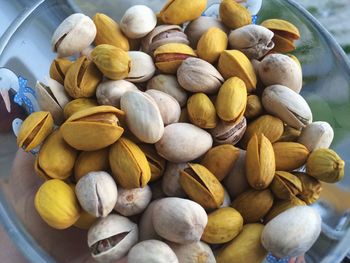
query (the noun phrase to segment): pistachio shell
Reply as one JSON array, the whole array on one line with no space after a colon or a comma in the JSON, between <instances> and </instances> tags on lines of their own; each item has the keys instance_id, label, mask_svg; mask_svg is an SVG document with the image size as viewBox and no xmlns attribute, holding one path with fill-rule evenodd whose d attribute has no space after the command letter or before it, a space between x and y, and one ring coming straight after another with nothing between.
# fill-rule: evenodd
<instances>
[{"instance_id":1,"label":"pistachio shell","mask_svg":"<svg viewBox=\"0 0 350 263\"><path fill-rule=\"evenodd\" d=\"M111 106L99 106L82 110L72 115L60 128L63 137L67 143L76 149L86 151L92 151L102 149L112 144L120 138L124 131L124 129L120 126L118 117L126 115L125 113L118 109Z\"/></svg>"},{"instance_id":2,"label":"pistachio shell","mask_svg":"<svg viewBox=\"0 0 350 263\"><path fill-rule=\"evenodd\" d=\"M295 39L295 40L300 38L300 33L297 27L288 21L280 19L269 19L262 22L261 25L273 31L277 34L280 35L287 36L288 38Z\"/></svg>"},{"instance_id":3,"label":"pistachio shell","mask_svg":"<svg viewBox=\"0 0 350 263\"><path fill-rule=\"evenodd\" d=\"M66 74L64 85L66 91L71 97L76 98L86 98L94 96L98 85L102 79L102 74L94 64L84 56L82 56L75 61L69 68Z\"/></svg>"},{"instance_id":4,"label":"pistachio shell","mask_svg":"<svg viewBox=\"0 0 350 263\"><path fill-rule=\"evenodd\" d=\"M299 168L305 164L307 160L309 155L309 151L307 149L304 145L298 143L288 142L277 142L273 144L273 149L275 153L276 158L276 169L280 171L292 171Z\"/></svg>"},{"instance_id":5,"label":"pistachio shell","mask_svg":"<svg viewBox=\"0 0 350 263\"><path fill-rule=\"evenodd\" d=\"M257 95L249 95L247 98L247 106L244 115L247 119L253 119L262 115L264 110L263 107L261 100Z\"/></svg>"},{"instance_id":6,"label":"pistachio shell","mask_svg":"<svg viewBox=\"0 0 350 263\"><path fill-rule=\"evenodd\" d=\"M205 229L201 239L206 242L210 244L222 244L230 241L239 235L243 227L243 219L240 213L236 210L230 207L221 208L213 212L208 215L208 222Z\"/></svg>"},{"instance_id":7,"label":"pistachio shell","mask_svg":"<svg viewBox=\"0 0 350 263\"><path fill-rule=\"evenodd\" d=\"M251 92L255 90L257 83L257 78L252 64L249 60L241 51L235 50L226 50L221 53L219 60L218 67L219 71L226 80L232 77L237 77L243 80L246 86L248 92ZM234 1L229 0L233 3Z\"/></svg>"},{"instance_id":8,"label":"pistachio shell","mask_svg":"<svg viewBox=\"0 0 350 263\"><path fill-rule=\"evenodd\" d=\"M34 200L35 207L37 211L43 220L49 225L54 228L59 229L65 229L73 225L78 219L80 215L80 208L76 197L74 192L69 185L62 181L57 179L47 181L41 185L36 194Z\"/></svg>"},{"instance_id":9,"label":"pistachio shell","mask_svg":"<svg viewBox=\"0 0 350 263\"><path fill-rule=\"evenodd\" d=\"M177 255L179 262L184 263L204 262L207 263L216 263L216 261L212 250L209 245L208 246L205 242L199 241L200 242L196 242L189 244L184 244L184 245L173 243L168 243L169 245L175 253Z\"/></svg>"},{"instance_id":10,"label":"pistachio shell","mask_svg":"<svg viewBox=\"0 0 350 263\"><path fill-rule=\"evenodd\" d=\"M297 142L299 137L301 133L301 130L294 128L293 128L289 126L285 126L284 131L282 135L279 139L278 142Z\"/></svg>"},{"instance_id":11,"label":"pistachio shell","mask_svg":"<svg viewBox=\"0 0 350 263\"><path fill-rule=\"evenodd\" d=\"M144 153L147 159L150 166L151 172L151 177L150 182L156 181L157 180L162 177L165 169L166 163L165 159L158 155L153 145L145 144L140 144L139 146Z\"/></svg>"},{"instance_id":12,"label":"pistachio shell","mask_svg":"<svg viewBox=\"0 0 350 263\"><path fill-rule=\"evenodd\" d=\"M50 72L49 70L50 77L58 82L63 85L64 83L65 76L68 69L72 64L73 62L67 59L63 58L55 58L52 62L50 68Z\"/></svg>"},{"instance_id":13,"label":"pistachio shell","mask_svg":"<svg viewBox=\"0 0 350 263\"><path fill-rule=\"evenodd\" d=\"M213 209L218 208L222 205L224 198L224 190L221 184L216 178L208 169L203 166L199 164L189 164L189 168L186 168L182 171L180 171L180 183L182 187L186 193L191 199L195 201L201 205L206 209Z\"/></svg>"},{"instance_id":14,"label":"pistachio shell","mask_svg":"<svg viewBox=\"0 0 350 263\"><path fill-rule=\"evenodd\" d=\"M184 123L190 123L189 117L188 114L186 106L185 108L182 108L181 110L180 119L179 117L179 122Z\"/></svg>"},{"instance_id":15,"label":"pistachio shell","mask_svg":"<svg viewBox=\"0 0 350 263\"><path fill-rule=\"evenodd\" d=\"M82 210L79 218L74 224L74 226L80 229L84 230L88 230L98 219L87 212L83 210Z\"/></svg>"},{"instance_id":16,"label":"pistachio shell","mask_svg":"<svg viewBox=\"0 0 350 263\"><path fill-rule=\"evenodd\" d=\"M251 15L247 9L235 1L227 0L223 0L220 5L219 12L220 17L222 21L227 27L231 29L235 29L246 25L251 24L252 20Z\"/></svg>"},{"instance_id":17,"label":"pistachio shell","mask_svg":"<svg viewBox=\"0 0 350 263\"><path fill-rule=\"evenodd\" d=\"M218 122L218 119L216 113L215 107L207 95L203 93L196 93L189 98L187 102L187 110L189 118L191 122L192 123L197 126L204 129L210 129L215 128Z\"/></svg>"},{"instance_id":18,"label":"pistachio shell","mask_svg":"<svg viewBox=\"0 0 350 263\"><path fill-rule=\"evenodd\" d=\"M98 106L97 102L93 99L81 98L70 101L66 104L64 108L64 115L65 119L66 119L70 118L73 114L81 110Z\"/></svg>"},{"instance_id":19,"label":"pistachio shell","mask_svg":"<svg viewBox=\"0 0 350 263\"><path fill-rule=\"evenodd\" d=\"M26 152L30 151L38 146L50 135L53 130L53 125L54 125L52 116L49 112L39 111L40 112L35 112L28 116L22 124L19 133L17 137L17 144L19 148L23 148Z\"/></svg>"},{"instance_id":20,"label":"pistachio shell","mask_svg":"<svg viewBox=\"0 0 350 263\"><path fill-rule=\"evenodd\" d=\"M62 134L60 130L56 130L47 138L41 148L38 156L37 171L47 177L59 179L66 179L71 175L73 171L74 165L77 155L77 151L68 145L63 138ZM64 162L64 165L61 164Z\"/></svg>"},{"instance_id":21,"label":"pistachio shell","mask_svg":"<svg viewBox=\"0 0 350 263\"><path fill-rule=\"evenodd\" d=\"M186 169L184 168L188 168L188 164L186 163L174 163L168 162L162 180L162 189L165 195L171 197L185 197L186 195L180 184L179 178L180 176L180 171Z\"/></svg>"},{"instance_id":22,"label":"pistachio shell","mask_svg":"<svg viewBox=\"0 0 350 263\"><path fill-rule=\"evenodd\" d=\"M298 177L301 182L302 186L302 191L298 194L298 198L299 198L304 201L309 205L314 203L315 202L320 198L320 194L322 190L322 185L320 181L310 176L305 173L295 173L293 174Z\"/></svg>"},{"instance_id":23,"label":"pistachio shell","mask_svg":"<svg viewBox=\"0 0 350 263\"><path fill-rule=\"evenodd\" d=\"M246 86L242 80L236 77L227 79L220 89L216 101L216 107L217 113L221 120L229 122L234 122L241 118L244 114L247 102L247 91Z\"/></svg>"},{"instance_id":24,"label":"pistachio shell","mask_svg":"<svg viewBox=\"0 0 350 263\"><path fill-rule=\"evenodd\" d=\"M97 31L97 33L94 42L96 46L103 44L107 44L115 46L124 50L127 51L129 50L129 42L126 36L122 32L120 27L117 22L105 14L101 13L96 13L94 17L93 16L93 21L96 27Z\"/></svg>"},{"instance_id":25,"label":"pistachio shell","mask_svg":"<svg viewBox=\"0 0 350 263\"><path fill-rule=\"evenodd\" d=\"M238 143L240 141L244 134L246 130L247 125L246 118L242 117L235 122L234 123L230 123L222 121L220 121L216 128L215 128L210 131L213 137L214 141L218 144L230 144L234 145Z\"/></svg>"},{"instance_id":26,"label":"pistachio shell","mask_svg":"<svg viewBox=\"0 0 350 263\"><path fill-rule=\"evenodd\" d=\"M130 70L131 59L127 52L117 47L111 45L105 44L101 44L103 45L99 45L92 51L91 56L92 61L96 64L97 68L103 73L103 75L110 79L114 80L118 80L126 78L129 74Z\"/></svg>"},{"instance_id":27,"label":"pistachio shell","mask_svg":"<svg viewBox=\"0 0 350 263\"><path fill-rule=\"evenodd\" d=\"M265 217L264 222L268 222L283 212L293 207L298 206L306 206L306 203L298 198L296 197L291 198L293 199L287 200L276 200L268 213Z\"/></svg>"},{"instance_id":28,"label":"pistachio shell","mask_svg":"<svg viewBox=\"0 0 350 263\"><path fill-rule=\"evenodd\" d=\"M240 154L240 150L232 145L228 144L224 144L219 146L214 147L207 152L201 162L201 164L207 168L211 172L212 172L219 181L223 180L233 168Z\"/></svg>"},{"instance_id":29,"label":"pistachio shell","mask_svg":"<svg viewBox=\"0 0 350 263\"><path fill-rule=\"evenodd\" d=\"M187 58L180 66L177 72L177 77L180 84L185 90L192 92L202 92L208 94L212 94L217 92L224 81L223 77L221 75L214 66L207 62L203 60L196 58Z\"/></svg>"},{"instance_id":30,"label":"pistachio shell","mask_svg":"<svg viewBox=\"0 0 350 263\"><path fill-rule=\"evenodd\" d=\"M275 196L280 199L290 199L294 197L302 191L302 185L300 180L294 175L290 173L281 171L276 171L276 173L273 181L270 187Z\"/></svg>"},{"instance_id":31,"label":"pistachio shell","mask_svg":"<svg viewBox=\"0 0 350 263\"><path fill-rule=\"evenodd\" d=\"M127 80L134 83L138 83L147 81L152 78L156 70L152 57L145 53L140 51L130 51L128 53L131 59L130 70L130 71L127 78L125 79Z\"/></svg>"},{"instance_id":32,"label":"pistachio shell","mask_svg":"<svg viewBox=\"0 0 350 263\"><path fill-rule=\"evenodd\" d=\"M282 53L286 53L294 51L296 49L296 45L292 41L277 34L275 34L272 40L274 44L275 44L273 49L271 50L274 52Z\"/></svg>"},{"instance_id":33,"label":"pistachio shell","mask_svg":"<svg viewBox=\"0 0 350 263\"><path fill-rule=\"evenodd\" d=\"M151 171L147 159L145 155L142 151L136 144L129 140L125 138L120 138L116 143L112 145L110 151L109 156L109 160L112 172L118 183L120 185L124 188L129 189L143 187L148 183L151 177Z\"/></svg>"},{"instance_id":34,"label":"pistachio shell","mask_svg":"<svg viewBox=\"0 0 350 263\"><path fill-rule=\"evenodd\" d=\"M172 24L179 25L185 22L193 20L201 16L202 12L206 9L207 0L203 0L193 1L189 2L185 0L168 0L167 2L160 12L159 16L162 22L168 24Z\"/></svg>"},{"instance_id":35,"label":"pistachio shell","mask_svg":"<svg viewBox=\"0 0 350 263\"><path fill-rule=\"evenodd\" d=\"M198 40L197 51L198 57L208 62L213 64L214 63L218 60L221 53L222 52L227 49L228 42L228 38L226 33L220 29L215 27L208 29L201 37L199 41Z\"/></svg>"},{"instance_id":36,"label":"pistachio shell","mask_svg":"<svg viewBox=\"0 0 350 263\"><path fill-rule=\"evenodd\" d=\"M278 85L274 85L266 88L264 91L262 99L263 104L266 111L278 117L291 127L299 129L305 127L307 124L311 123L313 118L311 110L309 106L303 97L284 86Z\"/></svg>"},{"instance_id":37,"label":"pistachio shell","mask_svg":"<svg viewBox=\"0 0 350 263\"><path fill-rule=\"evenodd\" d=\"M152 240L160 240L162 239L156 232L154 228L152 220L153 212L155 205L160 199L151 202L143 213L139 221L138 228L139 226L139 240L141 241L154 239Z\"/></svg>"},{"instance_id":38,"label":"pistachio shell","mask_svg":"<svg viewBox=\"0 0 350 263\"><path fill-rule=\"evenodd\" d=\"M164 129L164 133L160 141L155 144L158 154L169 161L178 163L181 162L187 162L195 159L199 157L209 150L212 146L212 138L210 134L203 130L191 124L185 123L174 123L169 125Z\"/></svg>"},{"instance_id":39,"label":"pistachio shell","mask_svg":"<svg viewBox=\"0 0 350 263\"><path fill-rule=\"evenodd\" d=\"M329 123L325 122L313 122L315 123L308 124L302 131L299 138L298 137L298 142L304 145L308 148L309 151L313 151L318 149L321 148L329 148L332 142L334 137L334 133L333 129Z\"/></svg>"}]
</instances>

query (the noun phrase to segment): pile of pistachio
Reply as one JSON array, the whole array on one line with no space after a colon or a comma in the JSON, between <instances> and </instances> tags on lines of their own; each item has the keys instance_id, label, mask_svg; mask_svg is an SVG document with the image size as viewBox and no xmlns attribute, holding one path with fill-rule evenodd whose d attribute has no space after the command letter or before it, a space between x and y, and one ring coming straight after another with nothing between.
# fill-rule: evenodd
<instances>
[{"instance_id":1,"label":"pile of pistachio","mask_svg":"<svg viewBox=\"0 0 350 263\"><path fill-rule=\"evenodd\" d=\"M31 114L24 122L18 136L18 145L27 152L41 146L35 164L36 174L46 179L35 195L35 206L42 219L53 228L64 229L73 226L88 230L87 241L92 257L99 262L113 262L126 256L129 263L155 262L261 262L269 252L279 258L297 256L306 252L320 235L321 218L315 210L308 206L319 198L323 182L332 183L340 181L344 175L344 161L333 151L328 149L333 139L333 129L327 122L312 122L312 113L307 103L300 94L303 82L301 66L296 57L287 53L296 49L295 42L300 36L298 29L288 21L277 19L266 20L260 25L253 25L251 13L234 0L222 0L219 11L220 19L200 16L207 6L207 1L170 0L157 15L148 6L136 5L127 10L119 24L105 14L97 13L92 19L82 14L74 14L65 19L53 34L52 46L58 57L52 62L47 83L38 82L36 88L39 103L42 111Z\"/></svg>"}]
</instances>

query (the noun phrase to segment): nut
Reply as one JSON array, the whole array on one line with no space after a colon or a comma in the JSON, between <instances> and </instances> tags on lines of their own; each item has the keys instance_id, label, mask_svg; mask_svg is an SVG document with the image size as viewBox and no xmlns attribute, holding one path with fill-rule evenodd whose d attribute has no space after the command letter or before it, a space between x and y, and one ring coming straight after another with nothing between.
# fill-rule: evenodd
<instances>
[{"instance_id":1,"label":"nut","mask_svg":"<svg viewBox=\"0 0 350 263\"><path fill-rule=\"evenodd\" d=\"M305 164L307 160L309 155L309 151L307 149L304 145L298 143L288 142L277 142L273 144L273 149L275 153L276 169L276 170L283 171L292 171L299 168Z\"/></svg>"},{"instance_id":2,"label":"nut","mask_svg":"<svg viewBox=\"0 0 350 263\"><path fill-rule=\"evenodd\" d=\"M228 28L232 29L236 29L246 25L252 24L252 20L251 15L247 9L235 1L229 0L223 0L220 5L219 12L220 17L222 21Z\"/></svg>"},{"instance_id":3,"label":"nut","mask_svg":"<svg viewBox=\"0 0 350 263\"><path fill-rule=\"evenodd\" d=\"M305 206L306 204L305 202L300 199L296 197L294 197L289 200L276 200L267 215L266 215L264 219L264 223L267 222L271 221L274 218L283 212L287 210L296 206Z\"/></svg>"},{"instance_id":4,"label":"nut","mask_svg":"<svg viewBox=\"0 0 350 263\"><path fill-rule=\"evenodd\" d=\"M214 27L207 30L201 37L198 42L197 49L197 51L198 57L212 64L213 64L218 61L219 58L221 53L222 52L227 49L228 42L228 38L226 33L222 30L216 27Z\"/></svg>"},{"instance_id":5,"label":"nut","mask_svg":"<svg viewBox=\"0 0 350 263\"><path fill-rule=\"evenodd\" d=\"M301 130L294 128L293 128L289 126L285 126L284 129L284 131L282 135L278 140L278 142L297 142L299 137L301 134Z\"/></svg>"},{"instance_id":6,"label":"nut","mask_svg":"<svg viewBox=\"0 0 350 263\"><path fill-rule=\"evenodd\" d=\"M325 122L313 122L315 123L308 124L302 131L299 138L298 137L298 142L306 146L311 152L320 148L329 148L332 142L334 137L334 133L333 129L329 123Z\"/></svg>"},{"instance_id":7,"label":"nut","mask_svg":"<svg viewBox=\"0 0 350 263\"><path fill-rule=\"evenodd\" d=\"M287 199L287 200L292 198L299 194L303 190L301 180L300 182L299 178L292 174L287 172L280 171L276 171L276 173L274 179L271 184L270 188L276 197L280 199Z\"/></svg>"},{"instance_id":8,"label":"nut","mask_svg":"<svg viewBox=\"0 0 350 263\"><path fill-rule=\"evenodd\" d=\"M216 263L215 257L212 250L209 245L201 241L197 242L196 242L189 244L184 244L184 245L173 243L168 242L169 245L175 253L179 261L179 262L188 263L198 262L212 263Z\"/></svg>"},{"instance_id":9,"label":"nut","mask_svg":"<svg viewBox=\"0 0 350 263\"><path fill-rule=\"evenodd\" d=\"M64 106L64 115L65 119L66 119L70 118L73 114L81 110L98 106L97 102L93 99L81 98L77 99L76 99L69 102Z\"/></svg>"},{"instance_id":10,"label":"nut","mask_svg":"<svg viewBox=\"0 0 350 263\"><path fill-rule=\"evenodd\" d=\"M134 83L138 83L147 81L152 78L154 74L156 69L152 58L147 54L143 52L139 51L130 51L128 53L131 59L130 71L127 78L125 79L127 80Z\"/></svg>"},{"instance_id":11,"label":"nut","mask_svg":"<svg viewBox=\"0 0 350 263\"><path fill-rule=\"evenodd\" d=\"M88 230L97 220L98 219L87 212L83 210L82 210L79 218L74 224L74 226L80 229L84 230Z\"/></svg>"},{"instance_id":12,"label":"nut","mask_svg":"<svg viewBox=\"0 0 350 263\"><path fill-rule=\"evenodd\" d=\"M247 118L243 117L234 122L235 123L230 123L222 121L219 121L218 125L213 129L209 132L212 134L215 143L220 144L230 144L234 145L238 143L242 138L246 130L247 124L246 119Z\"/></svg>"},{"instance_id":13,"label":"nut","mask_svg":"<svg viewBox=\"0 0 350 263\"><path fill-rule=\"evenodd\" d=\"M188 164L186 163L174 163L168 162L162 180L162 189L165 195L171 197L183 197L187 196L180 184L179 177L180 179L180 171L186 169L184 168L188 168Z\"/></svg>"},{"instance_id":14,"label":"nut","mask_svg":"<svg viewBox=\"0 0 350 263\"><path fill-rule=\"evenodd\" d=\"M165 169L166 164L166 160L157 154L155 147L153 145L145 144L140 144L139 146L144 153L150 166L151 172L151 177L150 182L156 181L157 180L162 177Z\"/></svg>"},{"instance_id":15,"label":"nut","mask_svg":"<svg viewBox=\"0 0 350 263\"><path fill-rule=\"evenodd\" d=\"M257 95L249 95L247 98L247 104L246 109L244 115L247 119L251 119L250 120L258 117L262 115L264 110L263 107L262 103L260 99Z\"/></svg>"},{"instance_id":16,"label":"nut","mask_svg":"<svg viewBox=\"0 0 350 263\"><path fill-rule=\"evenodd\" d=\"M139 240L141 241L154 239L152 240L162 240L162 238L156 233L154 228L153 226L152 217L155 204L160 200L155 200L148 205L146 209L143 213L139 221L138 228L139 226Z\"/></svg>"},{"instance_id":17,"label":"nut","mask_svg":"<svg viewBox=\"0 0 350 263\"><path fill-rule=\"evenodd\" d=\"M302 186L302 190L298 195L298 197L309 205L313 204L315 202L320 198L320 194L322 190L322 185L320 181L310 176L305 173L298 172L293 174L298 177L301 182Z\"/></svg>"},{"instance_id":18,"label":"nut","mask_svg":"<svg viewBox=\"0 0 350 263\"><path fill-rule=\"evenodd\" d=\"M261 25L262 26L269 29L273 31L277 34L281 36L283 36L289 39L293 39L296 40L300 38L300 33L297 27L288 21L280 19L269 19L262 22Z\"/></svg>"},{"instance_id":19,"label":"nut","mask_svg":"<svg viewBox=\"0 0 350 263\"><path fill-rule=\"evenodd\" d=\"M49 70L50 77L58 82L63 85L66 73L69 68L73 63L73 62L65 58L55 58L52 62L50 68L50 72Z\"/></svg>"}]
</instances>

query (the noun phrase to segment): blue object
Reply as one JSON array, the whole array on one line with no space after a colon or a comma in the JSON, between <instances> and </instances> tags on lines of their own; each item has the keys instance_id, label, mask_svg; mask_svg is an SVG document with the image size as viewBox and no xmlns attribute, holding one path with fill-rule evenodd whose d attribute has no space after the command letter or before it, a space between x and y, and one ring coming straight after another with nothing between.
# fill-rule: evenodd
<instances>
[{"instance_id":1,"label":"blue object","mask_svg":"<svg viewBox=\"0 0 350 263\"><path fill-rule=\"evenodd\" d=\"M28 97L24 94L26 93L33 94L31 95L35 96L35 92L32 88L28 87L27 86L27 80L24 78L20 76L18 77L19 81L19 89L17 93L14 97L14 102L21 106L25 106L25 107L28 111L29 115L30 114L34 112L34 107L32 103Z\"/></svg>"},{"instance_id":2,"label":"blue object","mask_svg":"<svg viewBox=\"0 0 350 263\"><path fill-rule=\"evenodd\" d=\"M270 263L288 263L290 259L289 257L287 258L280 259L274 256L273 256L270 252L266 258L266 260Z\"/></svg>"}]
</instances>

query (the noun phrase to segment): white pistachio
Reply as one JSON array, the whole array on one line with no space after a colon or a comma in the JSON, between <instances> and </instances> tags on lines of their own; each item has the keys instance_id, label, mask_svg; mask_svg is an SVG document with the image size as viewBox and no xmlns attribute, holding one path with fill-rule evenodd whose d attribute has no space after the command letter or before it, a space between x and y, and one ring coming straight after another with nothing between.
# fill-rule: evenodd
<instances>
[{"instance_id":1,"label":"white pistachio","mask_svg":"<svg viewBox=\"0 0 350 263\"><path fill-rule=\"evenodd\" d=\"M193 243L183 245L170 242L168 243L169 245L175 253L180 263L216 263L215 257L213 252L209 245L201 241Z\"/></svg>"},{"instance_id":2,"label":"white pistachio","mask_svg":"<svg viewBox=\"0 0 350 263\"><path fill-rule=\"evenodd\" d=\"M318 121L319 122L314 122L309 124L304 128L303 128L301 133L298 139L298 142L306 146L310 152L311 152L320 148L329 148L332 143L334 137L334 133L333 129L330 124L326 122Z\"/></svg>"},{"instance_id":3,"label":"white pistachio","mask_svg":"<svg viewBox=\"0 0 350 263\"><path fill-rule=\"evenodd\" d=\"M128 53L131 59L130 71L127 78L125 80L135 83L145 82L152 78L154 74L156 69L152 58L147 54L143 52L139 51L129 51Z\"/></svg>"},{"instance_id":4,"label":"white pistachio","mask_svg":"<svg viewBox=\"0 0 350 263\"><path fill-rule=\"evenodd\" d=\"M172 197L185 197L186 195L179 181L180 173L181 170L183 170L188 167L188 163L174 163L168 162L166 168L166 169L162 178L162 187L163 191L167 196Z\"/></svg>"},{"instance_id":5,"label":"white pistachio","mask_svg":"<svg viewBox=\"0 0 350 263\"><path fill-rule=\"evenodd\" d=\"M139 224L139 237L140 241L149 240L153 239L160 240L162 239L157 233L154 228L152 220L153 212L155 205L158 201L159 200L154 200L156 201L151 202L143 213L140 219Z\"/></svg>"}]
</instances>

